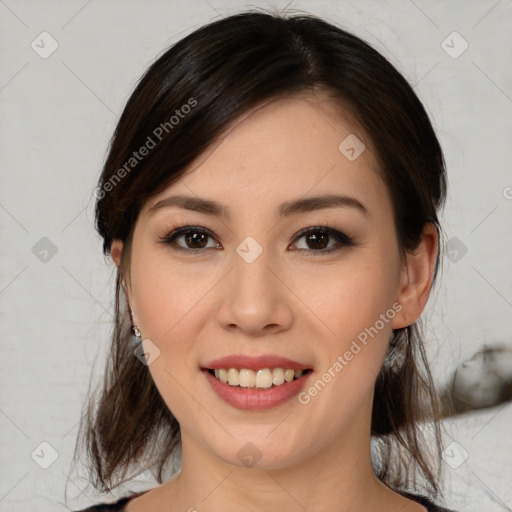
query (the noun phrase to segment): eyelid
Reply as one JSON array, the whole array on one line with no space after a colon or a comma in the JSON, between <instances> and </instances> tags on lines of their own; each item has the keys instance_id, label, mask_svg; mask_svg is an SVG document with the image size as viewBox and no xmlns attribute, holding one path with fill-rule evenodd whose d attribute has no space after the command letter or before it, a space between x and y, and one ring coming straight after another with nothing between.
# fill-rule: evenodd
<instances>
[{"instance_id":1,"label":"eyelid","mask_svg":"<svg viewBox=\"0 0 512 512\"><path fill-rule=\"evenodd\" d=\"M340 250L344 247L352 246L356 245L352 237L339 230L332 228L325 224L318 224L316 225L307 227L301 230L296 234L292 243L292 245L305 236L311 233L321 233L326 234L337 242L334 246L328 249L315 250L301 249L296 249L294 250L308 254L308 256L323 255L331 253Z\"/></svg>"},{"instance_id":2,"label":"eyelid","mask_svg":"<svg viewBox=\"0 0 512 512\"><path fill-rule=\"evenodd\" d=\"M191 232L195 232L204 234L213 239L216 240L216 238L212 231L204 227L191 225L185 224L187 225L180 225L174 226L167 230L165 236L158 238L157 242L163 244L169 245L174 244L175 240L184 234ZM203 251L206 249L191 249L175 245L173 245L173 249L177 250L181 250L189 253L194 252L198 253ZM219 245L218 241L215 242Z\"/></svg>"},{"instance_id":3,"label":"eyelid","mask_svg":"<svg viewBox=\"0 0 512 512\"><path fill-rule=\"evenodd\" d=\"M352 242L352 237L341 231L331 227L325 224L318 224L304 228L297 233L294 238L294 241L301 238L306 235L313 233L325 233L343 239L347 243Z\"/></svg>"}]
</instances>

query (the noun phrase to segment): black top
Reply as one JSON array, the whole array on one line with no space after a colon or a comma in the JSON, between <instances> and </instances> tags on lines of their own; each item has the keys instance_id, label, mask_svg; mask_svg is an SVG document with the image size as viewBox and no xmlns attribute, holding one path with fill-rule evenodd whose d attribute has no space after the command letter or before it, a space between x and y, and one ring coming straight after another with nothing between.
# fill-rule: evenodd
<instances>
[{"instance_id":1,"label":"black top","mask_svg":"<svg viewBox=\"0 0 512 512\"><path fill-rule=\"evenodd\" d=\"M143 492L134 493L130 496L122 498L115 503L107 504L100 504L75 512L120 512L124 511L126 504L132 499L150 490L142 491ZM411 494L404 491L400 491L400 494L412 500L417 502L426 507L429 512L456 512L439 506L434 503L424 496Z\"/></svg>"}]
</instances>

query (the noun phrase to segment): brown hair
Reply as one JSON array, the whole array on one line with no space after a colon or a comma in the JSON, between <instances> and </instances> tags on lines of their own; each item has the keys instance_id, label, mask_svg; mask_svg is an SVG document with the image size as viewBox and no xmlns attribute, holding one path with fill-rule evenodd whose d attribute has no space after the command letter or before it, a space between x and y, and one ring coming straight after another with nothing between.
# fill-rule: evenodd
<instances>
[{"instance_id":1,"label":"brown hair","mask_svg":"<svg viewBox=\"0 0 512 512\"><path fill-rule=\"evenodd\" d=\"M164 465L179 446L180 431L178 422L164 402L148 371L133 354L128 306L122 285L123 276L129 277L131 241L138 214L145 201L179 179L190 163L215 141L233 121L263 101L308 92L326 91L336 104L348 107L370 139L382 176L392 200L401 254L414 250L420 241L423 227L430 221L441 234L437 214L447 192L443 154L423 104L400 73L381 55L361 39L317 17L305 14L289 15L250 11L226 17L204 26L177 42L150 66L131 95L117 125L96 192L96 227L103 240L103 251L106 256L114 239L123 240L124 248L116 280L115 321L109 358L98 398L91 396L79 433L90 460L90 479L95 487L104 491L117 487L133 465L146 463L161 484ZM417 485L416 471L424 477L431 497L440 495L435 466L440 464L440 432L437 399L418 324L394 331L388 354L376 382L371 427L372 438L377 442L376 475L386 484L398 490ZM418 424L430 419L435 439L432 454ZM143 159L135 159L134 152L151 143L155 144ZM433 278L439 266L439 251Z\"/></svg>"}]
</instances>

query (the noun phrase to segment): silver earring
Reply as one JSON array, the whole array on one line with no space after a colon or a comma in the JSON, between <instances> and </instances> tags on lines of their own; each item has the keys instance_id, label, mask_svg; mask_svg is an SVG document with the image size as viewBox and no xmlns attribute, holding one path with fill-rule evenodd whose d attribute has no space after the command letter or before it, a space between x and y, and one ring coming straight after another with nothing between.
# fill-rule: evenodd
<instances>
[{"instance_id":1,"label":"silver earring","mask_svg":"<svg viewBox=\"0 0 512 512\"><path fill-rule=\"evenodd\" d=\"M141 332L138 326L133 324L132 323L131 330L135 339L134 338L134 343L139 343L137 342L141 341ZM132 319L133 319L133 311L130 306L130 310Z\"/></svg>"}]
</instances>

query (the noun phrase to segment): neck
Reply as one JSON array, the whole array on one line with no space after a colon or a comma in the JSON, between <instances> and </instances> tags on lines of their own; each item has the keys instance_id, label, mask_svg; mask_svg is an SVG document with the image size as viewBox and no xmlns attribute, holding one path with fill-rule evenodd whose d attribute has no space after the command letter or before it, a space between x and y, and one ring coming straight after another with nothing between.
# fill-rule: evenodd
<instances>
[{"instance_id":1,"label":"neck","mask_svg":"<svg viewBox=\"0 0 512 512\"><path fill-rule=\"evenodd\" d=\"M229 503L229 510L282 510L302 512L312 510L320 512L349 512L375 510L387 510L386 505L403 504L403 500L375 477L371 460L369 430L353 428L353 431L337 436L337 441L321 451L311 450L312 454L278 467L263 469L240 467L226 462L182 432L182 464L180 472L163 485L167 490L167 497L161 501L162 505L173 504L173 508L164 508L164 510L198 510L205 512L224 510ZM360 422L354 422L354 426L360 426Z\"/></svg>"}]
</instances>

